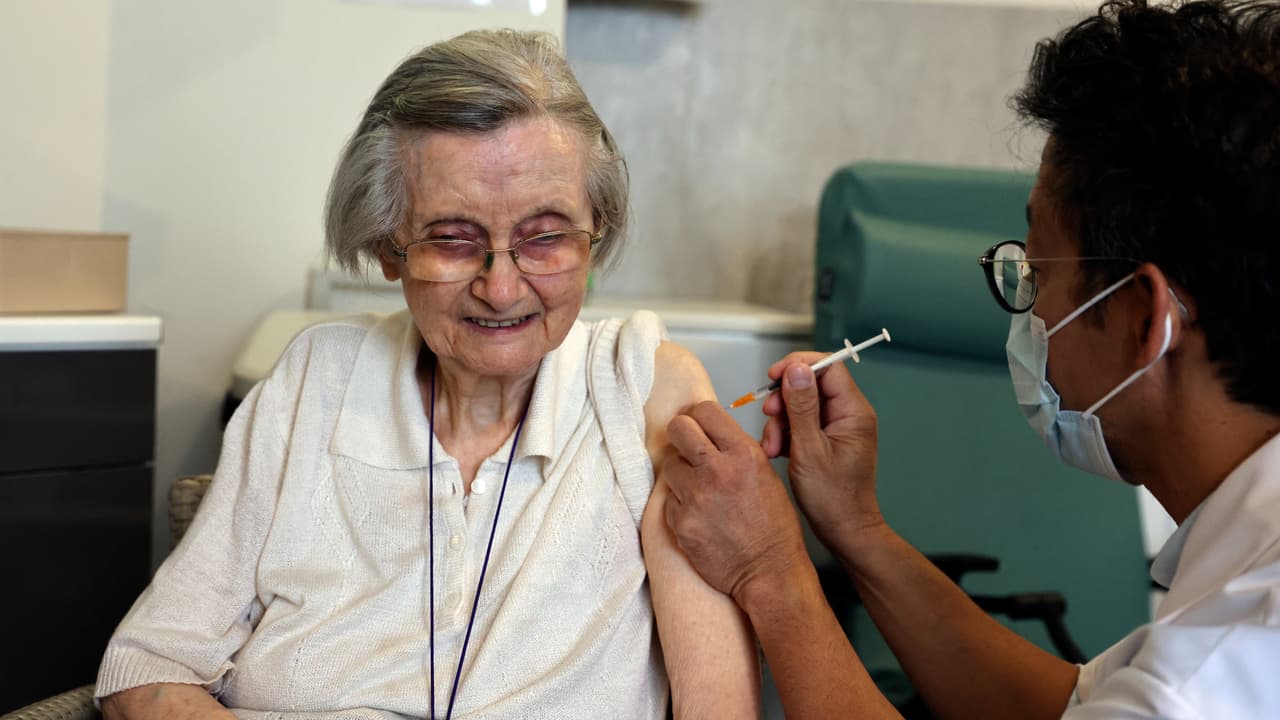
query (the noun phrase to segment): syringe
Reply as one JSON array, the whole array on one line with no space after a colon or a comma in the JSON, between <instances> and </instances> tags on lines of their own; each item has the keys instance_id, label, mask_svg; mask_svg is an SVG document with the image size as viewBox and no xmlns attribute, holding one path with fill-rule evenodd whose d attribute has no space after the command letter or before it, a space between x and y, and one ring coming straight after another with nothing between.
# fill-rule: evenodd
<instances>
[{"instance_id":1,"label":"syringe","mask_svg":"<svg viewBox=\"0 0 1280 720\"><path fill-rule=\"evenodd\" d=\"M890 335L887 329L882 328L881 333L854 346L846 337L844 341L845 349L833 353L816 362L810 366L813 372L817 373L830 365L851 357L855 363L860 361L859 352L884 341L891 341ZM779 389L781 385L781 378L762 386L736 399L725 408L732 409L740 407L768 396Z\"/></svg>"}]
</instances>

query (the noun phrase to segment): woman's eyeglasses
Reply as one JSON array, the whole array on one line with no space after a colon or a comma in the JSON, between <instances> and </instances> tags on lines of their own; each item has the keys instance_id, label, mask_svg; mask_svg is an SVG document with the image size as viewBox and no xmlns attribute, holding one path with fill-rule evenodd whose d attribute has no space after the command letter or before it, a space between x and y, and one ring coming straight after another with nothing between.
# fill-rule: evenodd
<instances>
[{"instance_id":1,"label":"woman's eyeglasses","mask_svg":"<svg viewBox=\"0 0 1280 720\"><path fill-rule=\"evenodd\" d=\"M404 260L409 276L419 280L433 282L454 282L472 279L491 268L497 254L510 254L520 272L532 275L548 275L575 270L588 262L592 249L603 237L586 230L569 229L541 233L519 240L509 248L494 250L477 241L458 238L425 239L411 242L402 248L391 241L392 253Z\"/></svg>"}]
</instances>

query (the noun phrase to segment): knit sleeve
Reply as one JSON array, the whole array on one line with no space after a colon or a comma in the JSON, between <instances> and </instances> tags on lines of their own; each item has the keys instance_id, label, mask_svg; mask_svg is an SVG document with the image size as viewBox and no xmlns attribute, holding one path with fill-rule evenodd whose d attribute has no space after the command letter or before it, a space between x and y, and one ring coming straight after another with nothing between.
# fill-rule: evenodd
<instances>
[{"instance_id":1,"label":"knit sleeve","mask_svg":"<svg viewBox=\"0 0 1280 720\"><path fill-rule=\"evenodd\" d=\"M637 311L625 320L613 319L597 322L592 328L589 350L589 387L594 407L603 431L606 448L615 472L621 493L638 527L655 479L652 464L645 444L644 404L648 399L654 380L656 350L667 334L657 315L649 311Z\"/></svg>"},{"instance_id":2,"label":"knit sleeve","mask_svg":"<svg viewBox=\"0 0 1280 720\"><path fill-rule=\"evenodd\" d=\"M100 667L95 696L99 698L140 685L155 683L199 684L216 695L233 669L233 655L245 643L262 611L255 587L255 570L272 520L286 453L282 421L290 410L280 400L289 368L278 366L270 378L251 389L226 429L216 473L187 533L128 612L110 640ZM295 355L306 350L295 347L289 349Z\"/></svg>"}]
</instances>

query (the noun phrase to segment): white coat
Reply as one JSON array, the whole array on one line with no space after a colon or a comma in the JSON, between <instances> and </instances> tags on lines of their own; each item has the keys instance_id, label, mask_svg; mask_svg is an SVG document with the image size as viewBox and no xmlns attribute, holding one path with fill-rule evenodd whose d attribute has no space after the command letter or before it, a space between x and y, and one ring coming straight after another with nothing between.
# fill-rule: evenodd
<instances>
[{"instance_id":1,"label":"white coat","mask_svg":"<svg viewBox=\"0 0 1280 720\"><path fill-rule=\"evenodd\" d=\"M1152 569L1153 579L1170 588L1151 623L1144 625L1082 667L1075 694L1063 720L1135 718L1185 718L1234 719L1280 718L1280 436L1271 439L1227 476L1221 485L1185 520L1158 555Z\"/></svg>"}]
</instances>

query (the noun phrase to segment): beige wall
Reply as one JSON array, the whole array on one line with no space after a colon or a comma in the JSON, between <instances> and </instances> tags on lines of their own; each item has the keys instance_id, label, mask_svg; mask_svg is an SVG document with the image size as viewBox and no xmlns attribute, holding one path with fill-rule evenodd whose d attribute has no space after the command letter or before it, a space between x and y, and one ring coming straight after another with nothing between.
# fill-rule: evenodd
<instances>
[{"instance_id":1,"label":"beige wall","mask_svg":"<svg viewBox=\"0 0 1280 720\"><path fill-rule=\"evenodd\" d=\"M750 300L796 309L810 308L816 206L823 183L838 166L862 159L1034 168L1041 140L1033 133L1019 138L1005 98L1022 83L1035 41L1064 27L1081 13L1061 6L1076 0L1023 0L1023 7L842 0L714 0L694 5L575 0L569 13L566 44L577 74L627 154L633 183L634 231L618 270L599 283L600 293Z\"/></svg>"},{"instance_id":2,"label":"beige wall","mask_svg":"<svg viewBox=\"0 0 1280 720\"><path fill-rule=\"evenodd\" d=\"M163 495L175 474L211 471L220 443L219 411L234 358L256 322L271 309L301 307L308 267L321 262L323 196L338 152L378 84L402 58L421 46L478 26L519 26L563 33L564 1L551 2L545 15L494 10L457 10L332 0L223 0L203 3L129 0L110 4L104 228L131 233L130 309L164 316L166 337L160 351L156 475L156 556L164 550Z\"/></svg>"},{"instance_id":3,"label":"beige wall","mask_svg":"<svg viewBox=\"0 0 1280 720\"><path fill-rule=\"evenodd\" d=\"M6 0L0 7L0 225L51 229L100 230L103 201L105 128L107 9L103 0Z\"/></svg>"}]
</instances>

